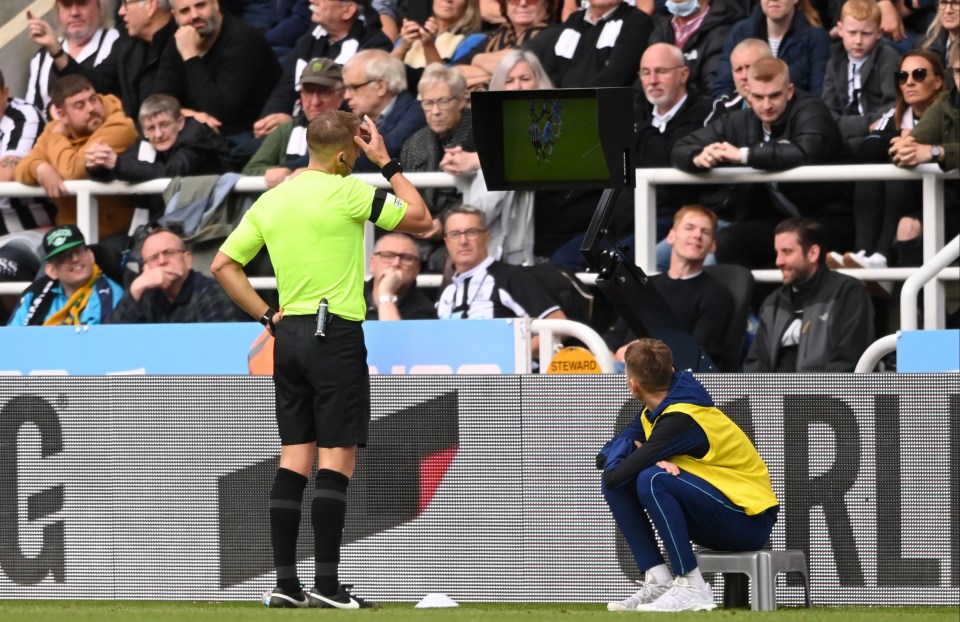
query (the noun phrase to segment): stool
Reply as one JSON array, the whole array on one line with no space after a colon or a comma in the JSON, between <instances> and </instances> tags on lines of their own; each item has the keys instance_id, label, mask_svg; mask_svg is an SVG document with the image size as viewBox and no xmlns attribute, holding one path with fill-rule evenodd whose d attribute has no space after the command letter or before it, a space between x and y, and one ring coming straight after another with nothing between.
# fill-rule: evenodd
<instances>
[{"instance_id":1,"label":"stool","mask_svg":"<svg viewBox=\"0 0 960 622\"><path fill-rule=\"evenodd\" d=\"M805 592L805 600L807 607L811 606L808 568L804 552L798 550L762 550L758 551L736 552L702 551L697 553L698 565L702 573L731 572L747 574L750 581L750 597L752 610L768 611L776 609L776 599L775 595L776 577L780 573L797 572L802 575Z\"/></svg>"}]
</instances>

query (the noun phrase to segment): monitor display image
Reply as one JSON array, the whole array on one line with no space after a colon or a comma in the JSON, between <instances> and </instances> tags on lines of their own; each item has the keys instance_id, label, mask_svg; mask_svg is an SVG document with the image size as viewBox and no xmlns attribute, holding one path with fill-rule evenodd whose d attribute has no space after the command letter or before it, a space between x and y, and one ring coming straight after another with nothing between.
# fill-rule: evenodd
<instances>
[{"instance_id":1,"label":"monitor display image","mask_svg":"<svg viewBox=\"0 0 960 622\"><path fill-rule=\"evenodd\" d=\"M597 139L596 129L577 120L595 119L597 115L597 103L595 99L565 99L555 97L524 100L508 100L503 102L503 138L504 152L513 156L504 160L504 177L507 182L538 181L543 180L558 182L575 179L592 180L603 183L609 179L609 172L601 145Z\"/></svg>"},{"instance_id":2,"label":"monitor display image","mask_svg":"<svg viewBox=\"0 0 960 622\"><path fill-rule=\"evenodd\" d=\"M481 92L472 94L474 139L489 190L573 188L616 188L633 185L634 169L632 162L633 140L632 90L627 88L595 88Z\"/></svg>"}]
</instances>

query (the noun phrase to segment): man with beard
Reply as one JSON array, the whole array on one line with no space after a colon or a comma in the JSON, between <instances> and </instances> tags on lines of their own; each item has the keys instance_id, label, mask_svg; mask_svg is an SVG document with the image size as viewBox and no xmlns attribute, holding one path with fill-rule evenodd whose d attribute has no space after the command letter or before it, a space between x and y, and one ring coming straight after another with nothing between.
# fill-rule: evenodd
<instances>
[{"instance_id":1,"label":"man with beard","mask_svg":"<svg viewBox=\"0 0 960 622\"><path fill-rule=\"evenodd\" d=\"M27 33L32 41L42 46L30 61L30 73L25 100L46 113L51 100L51 89L58 76L53 70L55 63L62 67L69 58L89 68L99 65L107 59L120 34L115 29L103 27L100 0L56 0L56 18L63 30L63 36L58 39L52 26L27 10Z\"/></svg>"},{"instance_id":2,"label":"man with beard","mask_svg":"<svg viewBox=\"0 0 960 622\"><path fill-rule=\"evenodd\" d=\"M57 205L56 225L77 223L76 199L69 196L63 180L87 179L85 151L92 144L101 141L117 153L122 153L136 141L137 135L133 120L124 115L120 100L113 95L99 95L86 77L72 74L57 81L51 91L52 103L58 112L59 118L47 125L31 151L16 165L15 180L24 184L42 186ZM124 197L103 196L99 200L99 234L101 238L125 234L131 222L132 210L129 200Z\"/></svg>"},{"instance_id":3,"label":"man with beard","mask_svg":"<svg viewBox=\"0 0 960 622\"><path fill-rule=\"evenodd\" d=\"M217 0L172 0L173 16L179 26L173 37L173 45L168 45L162 55L154 89L174 97L183 105L185 114L215 129L231 143L231 163L239 170L259 146L252 133L252 126L272 90L280 68L269 44L258 30L232 15L221 13Z\"/></svg>"},{"instance_id":4,"label":"man with beard","mask_svg":"<svg viewBox=\"0 0 960 622\"><path fill-rule=\"evenodd\" d=\"M775 231L776 264L783 274L783 285L766 298L759 312L760 322L756 336L744 363L744 372L852 372L863 353L874 340L873 308L867 290L855 278L826 269L823 226L811 220L795 217L780 222Z\"/></svg>"}]
</instances>

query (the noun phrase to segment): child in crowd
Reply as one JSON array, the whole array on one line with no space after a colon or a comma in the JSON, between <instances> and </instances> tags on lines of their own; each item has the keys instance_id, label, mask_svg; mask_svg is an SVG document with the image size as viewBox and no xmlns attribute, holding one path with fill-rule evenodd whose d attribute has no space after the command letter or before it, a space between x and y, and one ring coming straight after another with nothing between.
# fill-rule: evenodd
<instances>
[{"instance_id":1,"label":"child in crowd","mask_svg":"<svg viewBox=\"0 0 960 622\"><path fill-rule=\"evenodd\" d=\"M837 123L846 142L862 138L875 129L883 116L896 102L896 87L894 73L899 67L900 55L893 47L882 43L881 12L874 0L848 0L843 4L837 28L841 41L833 45L827 66L822 97Z\"/></svg>"}]
</instances>

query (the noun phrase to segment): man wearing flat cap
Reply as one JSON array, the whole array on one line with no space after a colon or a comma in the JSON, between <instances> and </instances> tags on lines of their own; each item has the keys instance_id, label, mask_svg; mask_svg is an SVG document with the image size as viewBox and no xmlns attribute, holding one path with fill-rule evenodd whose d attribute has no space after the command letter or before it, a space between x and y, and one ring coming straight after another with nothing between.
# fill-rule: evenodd
<instances>
[{"instance_id":1,"label":"man wearing flat cap","mask_svg":"<svg viewBox=\"0 0 960 622\"><path fill-rule=\"evenodd\" d=\"M342 67L329 58L314 58L305 65L299 78L300 94L300 111L294 119L282 124L274 131L267 135L260 147L244 168L242 174L252 176L263 175L268 188L272 188L292 175L304 169L308 163L306 136L307 126L311 120L326 112L339 109L344 99Z\"/></svg>"},{"instance_id":2,"label":"man wearing flat cap","mask_svg":"<svg viewBox=\"0 0 960 622\"><path fill-rule=\"evenodd\" d=\"M33 283L24 293L9 323L12 326L45 326L102 324L121 299L123 291L120 285L105 275L97 264L92 250L86 245L85 238L76 225L69 224L56 227L45 234L43 239L44 269L46 275Z\"/></svg>"}]
</instances>

